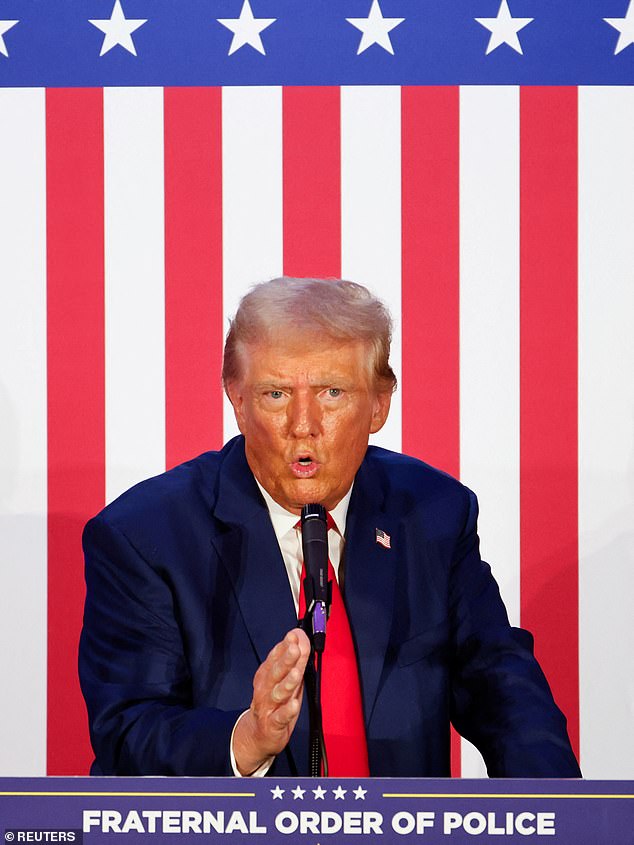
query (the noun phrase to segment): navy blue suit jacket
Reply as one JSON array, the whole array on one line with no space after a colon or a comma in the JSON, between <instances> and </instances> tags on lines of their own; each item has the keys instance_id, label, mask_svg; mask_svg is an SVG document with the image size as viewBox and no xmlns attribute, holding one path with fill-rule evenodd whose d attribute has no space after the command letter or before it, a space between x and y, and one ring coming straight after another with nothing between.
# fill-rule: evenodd
<instances>
[{"instance_id":1,"label":"navy blue suit jacket","mask_svg":"<svg viewBox=\"0 0 634 845\"><path fill-rule=\"evenodd\" d=\"M254 672L270 650L297 622L289 583L268 512L245 459L243 438L237 437L216 453L210 452L131 489L88 523L84 535L87 595L79 664L96 761L92 772L108 774L230 775L229 742L236 717L249 706ZM449 776L449 723L480 748L491 776L578 776L579 771L569 744L564 719L533 656L531 635L510 625L490 568L479 558L475 496L455 480L414 459L370 446L356 477L347 519L345 557L345 599L358 656L371 774L383 776ZM278 775L309 774L306 702L287 750L279 754L270 773ZM391 550L376 542L376 527L391 535Z\"/></svg>"}]
</instances>

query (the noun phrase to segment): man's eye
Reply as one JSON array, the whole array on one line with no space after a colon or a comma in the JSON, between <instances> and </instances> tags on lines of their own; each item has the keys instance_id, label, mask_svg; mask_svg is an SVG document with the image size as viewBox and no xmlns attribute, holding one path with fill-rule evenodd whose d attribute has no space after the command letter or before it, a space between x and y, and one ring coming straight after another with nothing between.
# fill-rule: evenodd
<instances>
[{"instance_id":1,"label":"man's eye","mask_svg":"<svg viewBox=\"0 0 634 845\"><path fill-rule=\"evenodd\" d=\"M273 399L278 399L282 398L283 394L282 391L278 390L271 390L273 391L269 391L269 396Z\"/></svg>"},{"instance_id":2,"label":"man's eye","mask_svg":"<svg viewBox=\"0 0 634 845\"><path fill-rule=\"evenodd\" d=\"M329 388L328 390L328 394L330 398L337 398L342 394L342 390L339 388Z\"/></svg>"}]
</instances>

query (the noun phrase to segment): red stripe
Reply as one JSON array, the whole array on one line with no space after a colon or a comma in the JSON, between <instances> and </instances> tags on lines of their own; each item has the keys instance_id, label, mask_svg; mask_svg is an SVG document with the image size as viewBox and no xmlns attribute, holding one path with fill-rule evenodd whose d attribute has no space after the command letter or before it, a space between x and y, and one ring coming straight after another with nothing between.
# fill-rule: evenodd
<instances>
[{"instance_id":1,"label":"red stripe","mask_svg":"<svg viewBox=\"0 0 634 845\"><path fill-rule=\"evenodd\" d=\"M341 272L340 96L339 89L327 87L288 87L283 89L283 180L284 274L294 276L339 277Z\"/></svg>"},{"instance_id":2,"label":"red stripe","mask_svg":"<svg viewBox=\"0 0 634 845\"><path fill-rule=\"evenodd\" d=\"M402 232L403 258L402 270L403 380L402 411L403 419L403 451L422 458L454 475L459 473L459 103L457 87L405 87L402 92Z\"/></svg>"},{"instance_id":3,"label":"red stripe","mask_svg":"<svg viewBox=\"0 0 634 845\"><path fill-rule=\"evenodd\" d=\"M222 306L222 155L221 89L217 88L167 88L164 93L165 227L166 395L166 463L168 468L207 450L221 447L223 434L221 374L223 323Z\"/></svg>"},{"instance_id":4,"label":"red stripe","mask_svg":"<svg viewBox=\"0 0 634 845\"><path fill-rule=\"evenodd\" d=\"M575 88L525 88L520 92L521 154L520 166L521 192L520 381L521 623L535 634L537 653L558 702L568 717L570 737L577 752L579 727L578 610L577 353L577 94Z\"/></svg>"},{"instance_id":5,"label":"red stripe","mask_svg":"<svg viewBox=\"0 0 634 845\"><path fill-rule=\"evenodd\" d=\"M103 120L102 91L89 89L49 90L46 97L47 235L48 480L48 745L47 772L52 775L86 774L92 756L89 745L86 713L77 678L77 651L84 597L83 565L80 538L84 523L105 505L104 303Z\"/></svg>"},{"instance_id":6,"label":"red stripe","mask_svg":"<svg viewBox=\"0 0 634 845\"><path fill-rule=\"evenodd\" d=\"M423 459L455 476L459 474L459 94L458 87L403 87L402 92L402 385L403 451ZM452 731L452 775L458 776L460 768L460 738Z\"/></svg>"}]
</instances>

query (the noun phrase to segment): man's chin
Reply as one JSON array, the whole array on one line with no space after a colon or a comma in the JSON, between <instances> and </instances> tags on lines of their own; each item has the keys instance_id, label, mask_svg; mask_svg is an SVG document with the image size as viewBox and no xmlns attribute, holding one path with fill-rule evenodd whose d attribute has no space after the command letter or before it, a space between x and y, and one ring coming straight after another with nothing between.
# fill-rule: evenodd
<instances>
[{"instance_id":1,"label":"man's chin","mask_svg":"<svg viewBox=\"0 0 634 845\"><path fill-rule=\"evenodd\" d=\"M285 507L295 513L300 513L303 506L307 504L322 504L330 511L342 497L336 498L336 493L314 479L298 479L293 482L292 489L284 491L287 502Z\"/></svg>"}]
</instances>

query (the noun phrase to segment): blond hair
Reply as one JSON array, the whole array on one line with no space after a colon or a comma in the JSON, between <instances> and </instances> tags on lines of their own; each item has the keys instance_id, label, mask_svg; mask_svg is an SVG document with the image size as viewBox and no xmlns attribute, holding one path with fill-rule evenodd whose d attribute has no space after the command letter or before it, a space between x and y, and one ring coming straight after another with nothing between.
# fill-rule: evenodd
<instances>
[{"instance_id":1,"label":"blond hair","mask_svg":"<svg viewBox=\"0 0 634 845\"><path fill-rule=\"evenodd\" d=\"M282 277L256 285L242 298L235 316L231 321L225 344L222 375L224 387L239 380L241 371L240 352L242 348L288 332L290 326L295 334L320 334L337 342L362 341L372 350L371 366L376 390L392 392L396 387L396 378L389 363L392 321L386 306L365 287L354 282L337 279L295 278Z\"/></svg>"}]
</instances>

